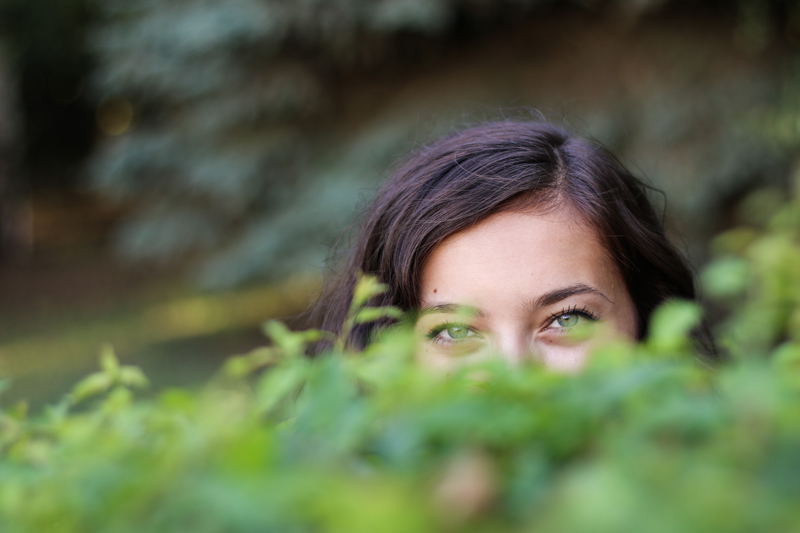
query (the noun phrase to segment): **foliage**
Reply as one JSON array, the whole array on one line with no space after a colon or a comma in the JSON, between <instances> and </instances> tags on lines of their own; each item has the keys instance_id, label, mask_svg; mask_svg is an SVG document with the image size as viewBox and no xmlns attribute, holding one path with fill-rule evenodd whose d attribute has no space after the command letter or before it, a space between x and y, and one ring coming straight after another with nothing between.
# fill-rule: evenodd
<instances>
[{"instance_id":1,"label":"foliage","mask_svg":"<svg viewBox=\"0 0 800 533\"><path fill-rule=\"evenodd\" d=\"M44 64L51 66L71 67L73 63L83 58L87 53L81 36L89 20L95 0L67 0L57 1L49 0L33 3L22 0L0 0L0 29L3 41L9 45L19 64L31 63L40 67Z\"/></svg>"},{"instance_id":2,"label":"foliage","mask_svg":"<svg viewBox=\"0 0 800 533\"><path fill-rule=\"evenodd\" d=\"M149 399L136 399L134 392L145 380L133 367L120 366L106 349L101 371L86 378L60 403L31 418L22 405L5 409L0 417L0 526L4 532L153 531L243 532L256 531L547 531L570 532L641 531L792 531L798 528L800 413L800 327L800 286L795 259L800 252L800 205L796 201L720 238L721 259L706 273L715 293L738 300L727 338L736 359L717 369L707 369L693 357L687 335L698 315L689 304L670 303L653 320L651 337L641 345L615 344L599 348L581 374L565 376L535 366L507 367L500 357L443 375L414 364L414 339L401 327L388 330L362 353L349 353L342 342L315 360L304 357L304 346L323 337L319 331L292 332L277 322L265 326L273 344L229 361L215 382L200 391L170 390ZM350 324L374 318L360 307L381 286L371 281L362 285L350 313ZM743 211L768 204L762 197L752 199Z\"/></svg>"},{"instance_id":3,"label":"foliage","mask_svg":"<svg viewBox=\"0 0 800 533\"><path fill-rule=\"evenodd\" d=\"M738 311L727 320L724 326L727 349L737 357L752 356L767 357L776 345L782 357L798 356L793 347L800 327L800 271L797 267L800 261L800 195L795 195L792 201L785 203L783 190L765 189L750 196L740 207L741 216L749 224L728 231L717 237L714 243L720 258L705 271L704 280L707 289ZM800 172L795 173L795 187L800 191ZM769 231L758 231L765 226Z\"/></svg>"},{"instance_id":4,"label":"foliage","mask_svg":"<svg viewBox=\"0 0 800 533\"><path fill-rule=\"evenodd\" d=\"M278 278L302 265L319 265L327 254L319 245L332 239L345 224L360 190L373 179L375 169L385 167L415 132L407 119L366 133L342 144L338 134L320 128L335 112L334 89L337 73L378 67L386 63L416 61L398 39L407 33L424 40L450 31L462 2L419 0L368 2L349 0L286 2L278 0L238 0L222 3L194 0L176 3L101 1L102 16L90 43L98 62L94 85L101 117L106 116L111 133L125 133L121 142L109 143L95 155L91 170L94 186L111 198L137 201L139 207L119 232L119 247L127 257L168 260L196 251L218 251L202 269L201 280L207 285L228 285L266 272ZM527 0L482 7L485 14L526 12L543 0Z\"/></svg>"},{"instance_id":5,"label":"foliage","mask_svg":"<svg viewBox=\"0 0 800 533\"><path fill-rule=\"evenodd\" d=\"M127 258L170 261L178 257L204 257L198 276L203 285L226 286L257 276L280 277L301 268L316 268L328 254L322 243L330 243L345 224L361 191L374 187L380 171L416 140L425 140L452 122L466 122L488 113L458 103L480 101L486 110L510 105L548 108L573 98L569 110L586 129L631 160L654 162L650 175L682 209L675 216L687 224L682 230L710 232L707 218L723 208L722 204L785 164L788 148L777 150L758 133L752 117L781 110L773 105L782 85L797 69L781 66L783 29L775 21L792 9L786 1L729 3L710 19L741 18L740 31L732 24L728 40L763 60L729 78L725 65L742 59L707 43L706 35L683 51L678 44L687 38L680 26L667 36L656 30L643 56L617 53L601 72L612 81L614 98L607 100L593 91L594 80L568 95L564 82L546 92L539 80L565 78L560 69L567 68L579 79L592 71L590 65L574 64L569 57L551 57L557 68L538 62L539 50L524 51L530 62L522 74L513 63L497 77L479 66L502 64L519 54L512 39L498 55L503 61L481 59L468 45L520 23L553 17L553 24L572 24L558 17L565 6L577 22L584 12L600 12L596 28L600 41L609 33L607 18L623 26L674 2L655 1L437 0L310 0L287 2L281 0L185 1L177 2L103 0L89 45L97 64L93 84L101 128L108 137L91 159L92 184L102 194L131 206L117 237L117 246ZM405 91L413 96L397 104L395 88L424 69L451 70L454 53L474 69L466 92L439 88ZM600 46L588 39L574 46ZM437 116L437 125L428 125L426 116ZM454 85L464 86L456 71ZM538 80L525 86L523 77ZM722 70L710 73L709 63Z\"/></svg>"}]
</instances>

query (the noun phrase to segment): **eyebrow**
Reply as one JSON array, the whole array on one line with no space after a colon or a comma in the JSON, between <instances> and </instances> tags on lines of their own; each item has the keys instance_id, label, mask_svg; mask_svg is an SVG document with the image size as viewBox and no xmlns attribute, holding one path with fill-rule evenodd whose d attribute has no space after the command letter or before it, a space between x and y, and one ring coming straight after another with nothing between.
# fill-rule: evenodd
<instances>
[{"instance_id":1,"label":"eyebrow","mask_svg":"<svg viewBox=\"0 0 800 533\"><path fill-rule=\"evenodd\" d=\"M584 294L596 294L613 304L614 302L600 290L585 284L579 283L572 285L556 289L546 293L524 304L524 308L528 310L533 310L553 304L572 296ZM486 313L478 308L451 303L444 303L436 305L423 307L419 311L419 316L435 313L453 314L458 313L468 313L480 318L486 318Z\"/></svg>"},{"instance_id":2,"label":"eyebrow","mask_svg":"<svg viewBox=\"0 0 800 533\"><path fill-rule=\"evenodd\" d=\"M461 313L473 315L480 318L485 318L486 316L485 312L477 308L469 306L450 303L445 303L432 306L427 306L420 309L419 312L419 316L435 313L454 314Z\"/></svg>"},{"instance_id":3,"label":"eyebrow","mask_svg":"<svg viewBox=\"0 0 800 533\"><path fill-rule=\"evenodd\" d=\"M585 284L580 283L556 289L542 295L526 303L524 307L530 310L536 309L554 304L567 298L572 296L584 294L596 294L613 304L615 303L600 290Z\"/></svg>"}]
</instances>

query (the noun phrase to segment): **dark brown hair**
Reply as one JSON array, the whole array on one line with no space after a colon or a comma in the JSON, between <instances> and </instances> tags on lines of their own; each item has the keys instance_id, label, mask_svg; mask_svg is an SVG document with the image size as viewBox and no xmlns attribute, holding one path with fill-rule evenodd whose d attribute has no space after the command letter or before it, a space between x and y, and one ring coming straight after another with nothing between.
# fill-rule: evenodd
<instances>
[{"instance_id":1,"label":"dark brown hair","mask_svg":"<svg viewBox=\"0 0 800 533\"><path fill-rule=\"evenodd\" d=\"M324 329L339 333L344 322L359 271L375 275L390 288L372 304L397 306L405 312L419 307L421 270L430 254L446 237L472 226L495 213L511 208L548 207L565 203L576 210L597 233L616 264L637 310L637 338L646 337L651 314L660 303L672 298L696 300L693 271L666 237L661 221L646 195L647 187L627 171L607 150L548 123L512 120L482 124L455 133L419 150L394 171L366 212L345 270L337 281L331 284L320 305ZM347 338L353 347L362 348L382 322L358 325ZM704 355L715 359L714 349L705 327L694 333Z\"/></svg>"}]
</instances>

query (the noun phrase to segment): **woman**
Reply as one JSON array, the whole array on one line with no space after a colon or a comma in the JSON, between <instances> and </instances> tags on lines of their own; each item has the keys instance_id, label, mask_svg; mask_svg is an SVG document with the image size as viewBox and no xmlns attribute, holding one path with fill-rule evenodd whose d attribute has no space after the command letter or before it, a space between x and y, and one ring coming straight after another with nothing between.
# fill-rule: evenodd
<instances>
[{"instance_id":1,"label":"woman","mask_svg":"<svg viewBox=\"0 0 800 533\"><path fill-rule=\"evenodd\" d=\"M424 360L448 365L456 356L500 352L514 361L533 357L554 368L577 369L584 363L592 339L579 340L563 333L575 331L582 325L603 324L616 334L633 339L645 338L653 309L669 298L696 299L693 273L681 256L668 241L660 221L646 196L646 187L622 167L606 150L545 122L503 121L476 126L448 136L415 153L391 175L368 210L343 277L323 301L324 328L338 333L343 325L358 272L374 274L390 288L373 304L392 305L417 314L416 327ZM384 322L359 325L350 333L349 342L360 349ZM705 328L694 335L707 358L716 358Z\"/></svg>"}]
</instances>

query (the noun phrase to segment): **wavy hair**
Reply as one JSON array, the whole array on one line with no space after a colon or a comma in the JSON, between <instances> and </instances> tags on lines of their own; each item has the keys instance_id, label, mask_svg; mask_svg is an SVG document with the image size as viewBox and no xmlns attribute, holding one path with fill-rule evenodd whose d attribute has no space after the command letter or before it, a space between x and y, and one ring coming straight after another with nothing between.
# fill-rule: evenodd
<instances>
[{"instance_id":1,"label":"wavy hair","mask_svg":"<svg viewBox=\"0 0 800 533\"><path fill-rule=\"evenodd\" d=\"M372 304L397 306L405 312L419 307L421 271L434 249L448 236L471 227L491 215L508 209L547 208L566 204L573 208L598 235L619 270L636 310L638 340L647 336L651 314L660 303L673 298L696 300L695 276L684 258L668 240L661 221L647 196L648 187L626 170L620 162L603 147L546 122L508 120L481 124L452 134L418 150L403 162L389 177L366 212L343 272L331 283L318 304L323 329L339 334L346 317L358 273L374 274L390 288ZM355 348L365 347L375 330L389 322L379 321L356 326L349 334L348 341ZM707 327L702 325L693 334L700 352L710 361L719 358Z\"/></svg>"}]
</instances>

